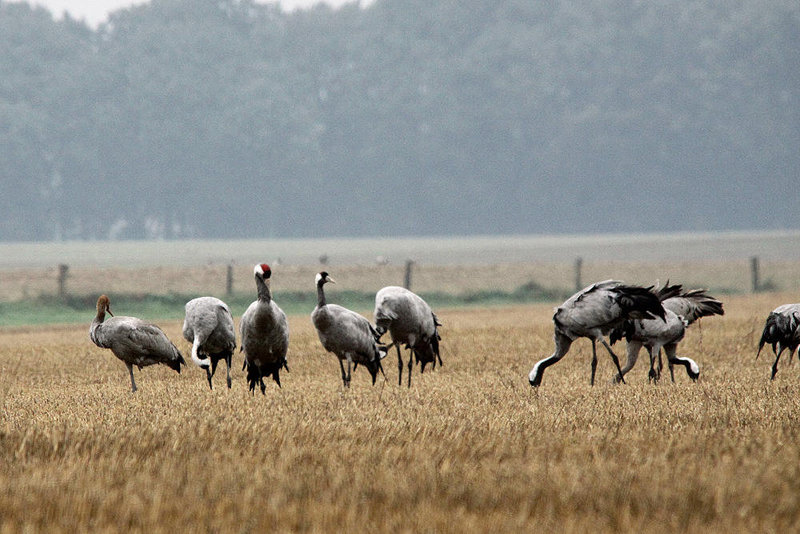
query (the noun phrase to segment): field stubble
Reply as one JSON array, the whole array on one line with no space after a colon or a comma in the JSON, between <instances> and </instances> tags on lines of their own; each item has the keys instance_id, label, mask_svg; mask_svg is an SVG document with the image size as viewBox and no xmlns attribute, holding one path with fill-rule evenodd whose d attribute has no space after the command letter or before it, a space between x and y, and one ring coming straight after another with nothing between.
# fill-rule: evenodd
<instances>
[{"instance_id":1,"label":"field stubble","mask_svg":"<svg viewBox=\"0 0 800 534\"><path fill-rule=\"evenodd\" d=\"M697 359L703 374L696 385L677 367L675 383L647 384L645 354L624 385L611 386L612 365L606 354L599 353L599 385L589 387L591 347L587 340L578 341L564 360L549 368L538 391L527 385L527 373L535 361L552 353L551 306L537 305L495 309L437 310L442 320L444 366L420 376L416 368L411 389L398 386L395 352L384 361L388 378L371 387L367 372L357 369L350 391L343 390L335 357L322 350L307 316L291 316L290 368L280 389L270 382L265 396L248 394L239 355L234 358L233 389L227 390L221 375L210 392L202 371L190 365L180 376L162 366L137 371L138 393L131 395L125 365L88 341L87 326L19 328L0 330L0 394L4 402L0 424L0 531L34 530L63 531L145 530L294 531L545 531L796 531L800 525L800 452L798 448L798 363L782 365L774 383L768 380L771 355L753 360L765 313L791 296L763 294L725 299L726 316L708 319L691 328L678 354ZM173 340L181 339L179 321L162 325ZM180 340L179 347L188 355L188 344Z\"/></svg>"}]
</instances>

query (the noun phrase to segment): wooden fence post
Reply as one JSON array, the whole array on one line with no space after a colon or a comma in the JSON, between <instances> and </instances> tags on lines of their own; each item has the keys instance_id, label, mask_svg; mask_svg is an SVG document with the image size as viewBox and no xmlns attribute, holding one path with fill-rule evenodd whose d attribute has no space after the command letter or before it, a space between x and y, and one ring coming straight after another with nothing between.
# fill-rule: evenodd
<instances>
[{"instance_id":1,"label":"wooden fence post","mask_svg":"<svg viewBox=\"0 0 800 534\"><path fill-rule=\"evenodd\" d=\"M760 290L759 269L759 260L758 256L752 256L750 260L751 266L751 289L754 294Z\"/></svg>"},{"instance_id":2,"label":"wooden fence post","mask_svg":"<svg viewBox=\"0 0 800 534\"><path fill-rule=\"evenodd\" d=\"M574 267L575 273L575 292L579 291L583 288L582 279L582 265L583 261L581 257L576 258Z\"/></svg>"},{"instance_id":3,"label":"wooden fence post","mask_svg":"<svg viewBox=\"0 0 800 534\"><path fill-rule=\"evenodd\" d=\"M66 281L68 274L69 266L65 264L59 264L58 281L58 293L60 298L66 298Z\"/></svg>"},{"instance_id":4,"label":"wooden fence post","mask_svg":"<svg viewBox=\"0 0 800 534\"><path fill-rule=\"evenodd\" d=\"M231 262L227 265L226 286L226 294L229 298L233 293L233 262Z\"/></svg>"},{"instance_id":5,"label":"wooden fence post","mask_svg":"<svg viewBox=\"0 0 800 534\"><path fill-rule=\"evenodd\" d=\"M411 274L414 263L412 260L406 260L405 266L404 283L404 287L410 290L411 286Z\"/></svg>"}]
</instances>

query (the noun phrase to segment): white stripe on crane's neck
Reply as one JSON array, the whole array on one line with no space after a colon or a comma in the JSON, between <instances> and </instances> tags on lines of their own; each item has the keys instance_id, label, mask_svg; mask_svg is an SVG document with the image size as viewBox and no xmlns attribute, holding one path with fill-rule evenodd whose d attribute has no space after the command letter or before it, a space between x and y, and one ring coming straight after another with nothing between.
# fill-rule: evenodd
<instances>
[{"instance_id":1,"label":"white stripe on crane's neck","mask_svg":"<svg viewBox=\"0 0 800 534\"><path fill-rule=\"evenodd\" d=\"M321 274L317 274L316 280L317 290L317 299L318 297L317 307L320 308L326 306L326 300L323 287L324 286L324 282L323 278Z\"/></svg>"},{"instance_id":2,"label":"white stripe on crane's neck","mask_svg":"<svg viewBox=\"0 0 800 534\"><path fill-rule=\"evenodd\" d=\"M269 285L270 281L269 275L272 273L269 271L265 272L261 265L255 265L254 272L257 288L258 299L261 301L271 301L271 293Z\"/></svg>"}]
</instances>

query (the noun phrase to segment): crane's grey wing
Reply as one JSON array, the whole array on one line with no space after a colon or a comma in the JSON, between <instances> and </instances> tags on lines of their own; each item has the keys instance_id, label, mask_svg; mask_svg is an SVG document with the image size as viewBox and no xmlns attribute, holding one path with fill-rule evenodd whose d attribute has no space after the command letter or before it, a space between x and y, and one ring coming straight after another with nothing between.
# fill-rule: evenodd
<instances>
[{"instance_id":1,"label":"crane's grey wing","mask_svg":"<svg viewBox=\"0 0 800 534\"><path fill-rule=\"evenodd\" d=\"M615 297L614 293L606 287L596 285L590 287L576 298L559 307L554 318L559 322L568 326L573 325L580 328L593 328L613 322L621 316L621 308Z\"/></svg>"},{"instance_id":2,"label":"crane's grey wing","mask_svg":"<svg viewBox=\"0 0 800 534\"><path fill-rule=\"evenodd\" d=\"M385 301L375 308L374 313L375 322L378 323L386 322L390 322L397 319L398 315L392 308L389 303L385 302Z\"/></svg>"},{"instance_id":3,"label":"crane's grey wing","mask_svg":"<svg viewBox=\"0 0 800 534\"><path fill-rule=\"evenodd\" d=\"M565 302L563 306L568 305L574 302L582 300L588 296L593 294L600 290L606 290L614 288L622 284L623 282L616 280L606 280L592 284L577 292Z\"/></svg>"},{"instance_id":4,"label":"crane's grey wing","mask_svg":"<svg viewBox=\"0 0 800 534\"><path fill-rule=\"evenodd\" d=\"M398 297L400 288L395 286L388 286L383 288L376 293L375 301L374 318L376 324L382 327L386 327L391 322L398 319Z\"/></svg>"},{"instance_id":5,"label":"crane's grey wing","mask_svg":"<svg viewBox=\"0 0 800 534\"><path fill-rule=\"evenodd\" d=\"M273 353L282 357L285 356L288 350L289 340L289 328L286 316L282 309L272 300L271 304L273 315L275 319L275 326L270 337L270 343L274 346Z\"/></svg>"},{"instance_id":6,"label":"crane's grey wing","mask_svg":"<svg viewBox=\"0 0 800 534\"><path fill-rule=\"evenodd\" d=\"M331 325L324 333L320 333L320 338L325 348L331 352L351 352L371 354L374 350L376 332L368 320L359 314L337 305L330 304L326 306L331 319Z\"/></svg>"},{"instance_id":7,"label":"crane's grey wing","mask_svg":"<svg viewBox=\"0 0 800 534\"><path fill-rule=\"evenodd\" d=\"M145 323L129 330L127 336L131 343L134 344L147 354L162 354L166 356L174 356L173 350L174 346L163 331L155 325Z\"/></svg>"},{"instance_id":8,"label":"crane's grey wing","mask_svg":"<svg viewBox=\"0 0 800 534\"><path fill-rule=\"evenodd\" d=\"M187 313L184 323L183 332L183 337L189 342L194 342L194 336L199 336L204 342L218 326L219 320L216 310L201 310L195 309Z\"/></svg>"},{"instance_id":9,"label":"crane's grey wing","mask_svg":"<svg viewBox=\"0 0 800 534\"><path fill-rule=\"evenodd\" d=\"M679 342L684 336L685 330L685 323L678 315L668 310L665 314L665 321L659 318L651 319L641 319L632 321L634 328L633 339L649 344L657 342L662 345Z\"/></svg>"},{"instance_id":10,"label":"crane's grey wing","mask_svg":"<svg viewBox=\"0 0 800 534\"><path fill-rule=\"evenodd\" d=\"M216 307L216 325L214 331L221 344L226 344L229 350L233 351L236 345L235 338L235 329L233 317L231 312L227 305L222 303Z\"/></svg>"},{"instance_id":11,"label":"crane's grey wing","mask_svg":"<svg viewBox=\"0 0 800 534\"><path fill-rule=\"evenodd\" d=\"M242 315L239 326L240 334L240 349L243 349L253 332L253 317L257 303L253 301Z\"/></svg>"}]
</instances>

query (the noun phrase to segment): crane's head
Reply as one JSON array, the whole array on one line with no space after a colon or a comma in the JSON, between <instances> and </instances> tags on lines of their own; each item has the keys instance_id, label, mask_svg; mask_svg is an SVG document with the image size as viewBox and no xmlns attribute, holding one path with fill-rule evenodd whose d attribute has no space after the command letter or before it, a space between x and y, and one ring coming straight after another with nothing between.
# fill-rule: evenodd
<instances>
[{"instance_id":1,"label":"crane's head","mask_svg":"<svg viewBox=\"0 0 800 534\"><path fill-rule=\"evenodd\" d=\"M265 280L269 279L271 276L271 270L268 264L263 263L261 264L257 264L254 268L254 272L255 276L259 277Z\"/></svg>"},{"instance_id":2,"label":"crane's head","mask_svg":"<svg viewBox=\"0 0 800 534\"><path fill-rule=\"evenodd\" d=\"M336 283L334 279L332 279L326 271L322 271L316 275L315 281L317 286L320 287L328 282Z\"/></svg>"},{"instance_id":3,"label":"crane's head","mask_svg":"<svg viewBox=\"0 0 800 534\"><path fill-rule=\"evenodd\" d=\"M107 312L113 317L114 315L110 308L110 299L104 294L99 297L97 303L97 311L98 315L103 315Z\"/></svg>"}]
</instances>

